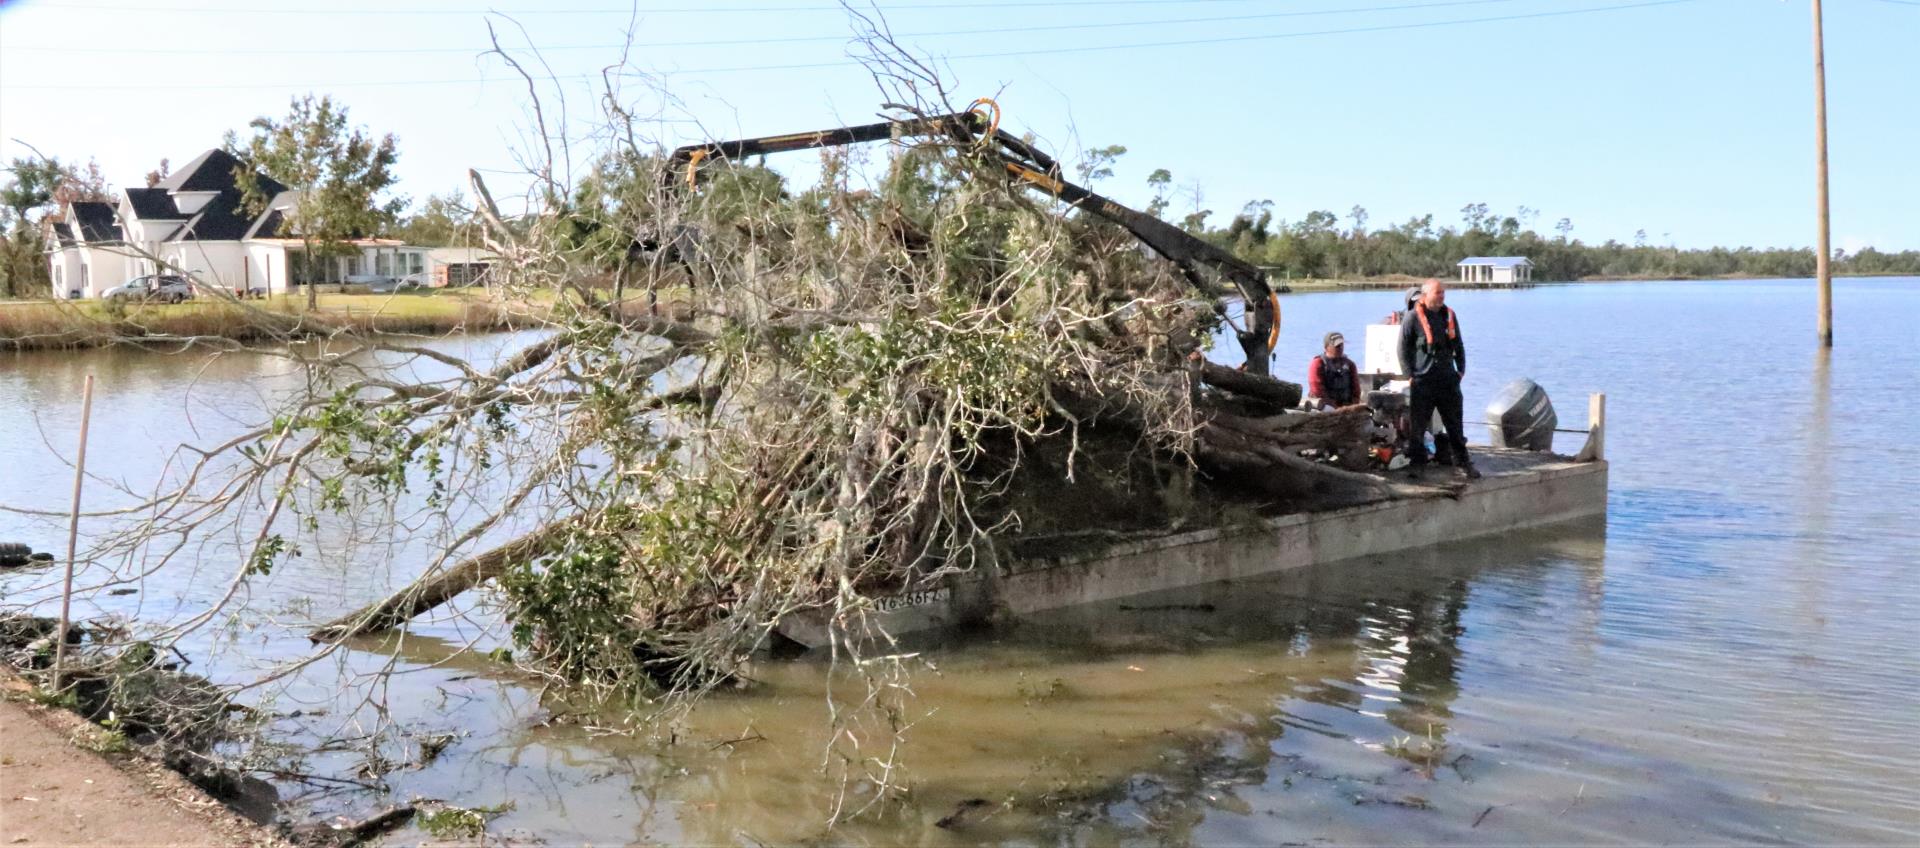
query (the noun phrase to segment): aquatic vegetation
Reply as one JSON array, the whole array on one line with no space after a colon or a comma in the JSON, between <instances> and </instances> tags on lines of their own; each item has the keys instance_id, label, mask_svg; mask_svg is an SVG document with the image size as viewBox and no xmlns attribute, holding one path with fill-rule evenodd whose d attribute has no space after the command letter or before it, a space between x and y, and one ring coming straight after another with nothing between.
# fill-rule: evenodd
<instances>
[{"instance_id":1,"label":"aquatic vegetation","mask_svg":"<svg viewBox=\"0 0 1920 848\"><path fill-rule=\"evenodd\" d=\"M487 824L491 819L511 810L514 805L510 802L488 807L463 807L452 805L439 805L432 809L418 813L414 821L423 831L436 838L470 838L479 836L485 832Z\"/></svg>"}]
</instances>

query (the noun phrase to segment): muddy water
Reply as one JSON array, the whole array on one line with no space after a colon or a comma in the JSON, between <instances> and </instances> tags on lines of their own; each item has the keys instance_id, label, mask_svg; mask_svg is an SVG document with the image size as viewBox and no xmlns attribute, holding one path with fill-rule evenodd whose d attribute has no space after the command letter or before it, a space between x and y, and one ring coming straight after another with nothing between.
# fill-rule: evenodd
<instances>
[{"instance_id":1,"label":"muddy water","mask_svg":"<svg viewBox=\"0 0 1920 848\"><path fill-rule=\"evenodd\" d=\"M1909 748L1920 728L1920 654L1910 644L1920 616L1920 467L1912 379L1920 370L1909 317L1920 313L1920 280L1843 281L1837 285L1838 349L1823 358L1812 347L1813 292L1807 281L1603 285L1454 294L1469 347L1469 411L1509 377L1533 376L1554 394L1564 425L1581 425L1587 391L1608 392L1613 489L1606 519L1066 613L927 651L913 683L907 803L825 834L818 825L835 801L821 716L828 676L817 662L765 665L756 691L719 698L674 727L675 745L591 731L562 707L462 647L493 645L484 604L313 667L272 697L281 732L347 735L374 703L424 731L459 734L438 760L387 774L392 794L511 806L492 829L553 844L825 842L898 843L1656 842L1910 843L1920 838L1920 768ZM150 482L172 443L207 444L238 430L288 377L268 360L97 352L0 358L0 503L58 507L70 475L40 438L67 452L82 372L101 378L92 462L105 479ZM189 647L216 676L232 679L304 649L296 628L346 608L406 576L411 547L392 559L316 549L252 589L251 614L197 636ZM225 589L217 546L137 582L137 595L95 597L84 608L170 621L196 613ZM1396 299L1390 292L1287 297L1280 373L1302 370L1326 329L1357 339ZM377 806L382 799L284 780L283 792L312 815ZM58 530L21 516L0 515L0 536L55 546ZM358 755L317 754L306 770L351 778ZM44 582L19 574L0 584L7 605L35 598ZM407 672L374 689L340 683L388 664ZM499 347L511 337L453 343Z\"/></svg>"}]
</instances>

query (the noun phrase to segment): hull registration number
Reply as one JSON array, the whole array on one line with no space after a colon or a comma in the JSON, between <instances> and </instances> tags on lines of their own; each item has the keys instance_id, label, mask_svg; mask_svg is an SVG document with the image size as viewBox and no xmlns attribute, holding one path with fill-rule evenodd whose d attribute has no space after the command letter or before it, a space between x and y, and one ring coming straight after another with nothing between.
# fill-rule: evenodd
<instances>
[{"instance_id":1,"label":"hull registration number","mask_svg":"<svg viewBox=\"0 0 1920 848\"><path fill-rule=\"evenodd\" d=\"M886 612L948 601L951 595L951 590L948 586L921 591L903 593L876 599L875 607L878 611Z\"/></svg>"}]
</instances>

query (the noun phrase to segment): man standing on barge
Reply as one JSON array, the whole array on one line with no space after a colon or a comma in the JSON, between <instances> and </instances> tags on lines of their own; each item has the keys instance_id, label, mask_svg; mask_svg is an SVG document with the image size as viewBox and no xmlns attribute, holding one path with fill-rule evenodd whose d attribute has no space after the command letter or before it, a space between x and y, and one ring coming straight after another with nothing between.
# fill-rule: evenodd
<instances>
[{"instance_id":1,"label":"man standing on barge","mask_svg":"<svg viewBox=\"0 0 1920 848\"><path fill-rule=\"evenodd\" d=\"M1415 476L1429 460L1422 433L1436 409L1439 413L1446 433L1436 433L1436 448L1452 455L1457 471L1472 479L1481 477L1468 455L1462 429L1463 401L1460 384L1466 368L1465 348L1454 311L1445 305L1445 285L1437 279L1427 279L1422 287L1420 300L1410 308L1401 325L1398 349L1401 370L1411 381L1409 421L1413 424L1408 453Z\"/></svg>"}]
</instances>

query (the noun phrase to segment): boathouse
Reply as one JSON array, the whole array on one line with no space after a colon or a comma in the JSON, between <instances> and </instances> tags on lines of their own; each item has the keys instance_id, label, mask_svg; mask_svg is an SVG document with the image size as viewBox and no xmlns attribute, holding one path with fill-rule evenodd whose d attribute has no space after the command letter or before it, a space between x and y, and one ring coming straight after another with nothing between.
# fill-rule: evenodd
<instances>
[{"instance_id":1,"label":"boathouse","mask_svg":"<svg viewBox=\"0 0 1920 848\"><path fill-rule=\"evenodd\" d=\"M1531 281L1533 265L1526 257L1469 257L1458 263L1460 281L1466 283L1522 283Z\"/></svg>"}]
</instances>

